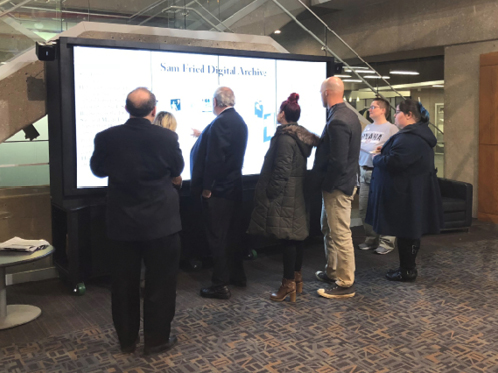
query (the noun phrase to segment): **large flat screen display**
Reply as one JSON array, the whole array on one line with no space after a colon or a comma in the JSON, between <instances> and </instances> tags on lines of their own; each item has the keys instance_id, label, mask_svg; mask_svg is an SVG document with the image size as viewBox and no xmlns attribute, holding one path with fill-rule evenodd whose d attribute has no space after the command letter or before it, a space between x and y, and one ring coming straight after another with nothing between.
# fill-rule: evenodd
<instances>
[{"instance_id":1,"label":"large flat screen display","mask_svg":"<svg viewBox=\"0 0 498 373\"><path fill-rule=\"evenodd\" d=\"M276 117L280 104L293 92L300 94L301 116L299 123L320 136L325 123L325 110L322 105L319 91L321 82L327 77L327 62L223 55L214 54L83 46L73 46L76 156L76 187L80 189L107 186L107 180L95 177L90 170L89 161L93 151L95 134L107 128L125 123L129 116L125 110L125 100L128 93L138 87L147 87L157 96L157 111L167 111L173 113L178 123L177 132L185 161L185 168L182 175L184 180L190 180L190 151L196 140L192 135L192 129L203 130L215 117L212 111L213 94L218 86L228 86L234 91L236 101L235 108L247 123L249 131L248 143L243 168L243 175L259 174L271 139L276 129ZM309 166L313 160L313 155L309 161Z\"/></svg>"}]
</instances>

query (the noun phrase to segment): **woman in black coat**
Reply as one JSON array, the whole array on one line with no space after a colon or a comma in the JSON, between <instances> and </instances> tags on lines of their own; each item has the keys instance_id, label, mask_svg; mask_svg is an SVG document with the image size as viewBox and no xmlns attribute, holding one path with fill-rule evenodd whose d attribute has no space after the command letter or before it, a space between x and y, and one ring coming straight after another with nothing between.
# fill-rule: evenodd
<instances>
[{"instance_id":1,"label":"woman in black coat","mask_svg":"<svg viewBox=\"0 0 498 373\"><path fill-rule=\"evenodd\" d=\"M307 159L310 155L312 148L318 144L319 138L297 124L300 114L300 108L298 104L299 94L293 93L282 104L276 120L280 125L271 141L256 188L254 200L255 207L252 213L248 233L258 235L280 239L285 241L285 246L283 254L284 276L280 289L275 293L271 294L270 299L276 301L282 301L289 295L292 302L296 300L296 292L302 292L302 280L301 269L303 257L303 240L309 236L309 217L305 200L304 188L307 166Z\"/></svg>"},{"instance_id":2,"label":"woman in black coat","mask_svg":"<svg viewBox=\"0 0 498 373\"><path fill-rule=\"evenodd\" d=\"M442 206L441 197L434 162L434 153L433 149L437 142L436 138L428 126L429 116L427 112L419 102L408 99L399 104L396 109L395 122L400 131L389 139L382 148L380 154L375 156L373 160L374 169L372 175L366 221L373 226L374 231L382 235L397 236L400 265L399 269L387 271L386 278L392 281L415 281L417 273L415 260L420 247L420 239L423 234L438 234L443 223Z\"/></svg>"}]
</instances>

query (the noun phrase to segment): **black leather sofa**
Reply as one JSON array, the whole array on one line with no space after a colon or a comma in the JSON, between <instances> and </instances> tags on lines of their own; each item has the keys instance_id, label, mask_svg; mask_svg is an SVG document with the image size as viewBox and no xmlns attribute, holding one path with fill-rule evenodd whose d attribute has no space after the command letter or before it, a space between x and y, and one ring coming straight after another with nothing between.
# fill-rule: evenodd
<instances>
[{"instance_id":1,"label":"black leather sofa","mask_svg":"<svg viewBox=\"0 0 498 373\"><path fill-rule=\"evenodd\" d=\"M441 178L438 178L442 198L444 221L443 230L462 229L467 229L471 226L472 220L472 209L473 187L471 184L463 182Z\"/></svg>"}]
</instances>

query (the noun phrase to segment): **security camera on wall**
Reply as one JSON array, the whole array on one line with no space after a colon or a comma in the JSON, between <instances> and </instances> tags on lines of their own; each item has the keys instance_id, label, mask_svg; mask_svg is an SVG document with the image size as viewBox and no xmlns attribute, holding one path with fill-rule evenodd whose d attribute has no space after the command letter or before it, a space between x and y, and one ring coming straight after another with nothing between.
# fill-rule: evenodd
<instances>
[{"instance_id":1,"label":"security camera on wall","mask_svg":"<svg viewBox=\"0 0 498 373\"><path fill-rule=\"evenodd\" d=\"M39 43L41 42L36 42L36 54L39 60L44 61L54 61L57 57L57 48L58 46L56 41L49 41L51 42Z\"/></svg>"}]
</instances>

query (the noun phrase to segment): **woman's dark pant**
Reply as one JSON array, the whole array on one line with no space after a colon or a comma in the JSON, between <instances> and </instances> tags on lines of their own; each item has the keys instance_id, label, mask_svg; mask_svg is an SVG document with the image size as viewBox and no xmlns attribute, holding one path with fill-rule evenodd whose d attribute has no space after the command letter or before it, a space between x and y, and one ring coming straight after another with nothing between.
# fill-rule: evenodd
<instances>
[{"instance_id":1,"label":"woman's dark pant","mask_svg":"<svg viewBox=\"0 0 498 373\"><path fill-rule=\"evenodd\" d=\"M177 277L181 247L179 233L153 240L143 241L113 241L111 258L112 278L112 315L117 334L122 348L130 347L137 340L140 326L140 276L142 259L146 268L145 277L144 304L144 342L146 347L153 347L169 342L171 323L175 314L176 292Z\"/></svg>"},{"instance_id":2,"label":"woman's dark pant","mask_svg":"<svg viewBox=\"0 0 498 373\"><path fill-rule=\"evenodd\" d=\"M416 259L418 252L420 248L420 239L414 239L397 237L397 241L398 249L400 264L400 268L406 270L414 270L416 267Z\"/></svg>"},{"instance_id":3,"label":"woman's dark pant","mask_svg":"<svg viewBox=\"0 0 498 373\"><path fill-rule=\"evenodd\" d=\"M285 240L285 246L283 249L283 255L284 277L285 279L294 280L294 271L300 271L302 266L304 249L304 241Z\"/></svg>"}]
</instances>

